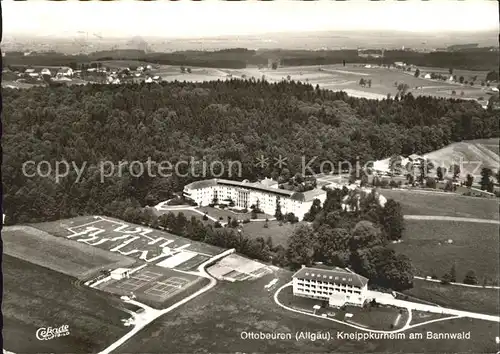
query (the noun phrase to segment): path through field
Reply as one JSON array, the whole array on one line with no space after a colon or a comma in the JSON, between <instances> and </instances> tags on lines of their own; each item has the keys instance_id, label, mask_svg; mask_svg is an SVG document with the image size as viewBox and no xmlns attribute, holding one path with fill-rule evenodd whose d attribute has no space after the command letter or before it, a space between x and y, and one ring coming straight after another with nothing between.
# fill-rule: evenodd
<instances>
[{"instance_id":1,"label":"path through field","mask_svg":"<svg viewBox=\"0 0 500 354\"><path fill-rule=\"evenodd\" d=\"M421 215L420 215L404 215L404 219L407 220L421 220L444 221L452 221L463 222L482 223L495 224L500 225L500 221L496 220L486 219L471 218L461 217L439 216Z\"/></svg>"}]
</instances>

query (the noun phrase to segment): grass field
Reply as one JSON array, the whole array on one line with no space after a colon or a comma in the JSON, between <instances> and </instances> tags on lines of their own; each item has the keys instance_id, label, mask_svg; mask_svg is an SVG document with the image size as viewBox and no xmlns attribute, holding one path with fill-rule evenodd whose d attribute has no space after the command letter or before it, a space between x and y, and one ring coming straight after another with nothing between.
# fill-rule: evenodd
<instances>
[{"instance_id":1,"label":"grass field","mask_svg":"<svg viewBox=\"0 0 500 354\"><path fill-rule=\"evenodd\" d=\"M424 215L447 216L490 219L494 219L499 220L498 210L499 206L498 200L494 199L467 197L453 194L417 192L401 190L392 190L384 189L381 193L388 199L393 199L402 204L403 213L407 215Z\"/></svg>"},{"instance_id":2,"label":"grass field","mask_svg":"<svg viewBox=\"0 0 500 354\"><path fill-rule=\"evenodd\" d=\"M98 352L116 340L130 329L122 325L121 320L130 316L113 306L110 299L89 288L75 286L75 279L63 274L5 255L3 259L3 305L2 303L4 349L17 353L85 353ZM59 327L65 324L69 326L70 335L46 341L36 340L35 333L39 327Z\"/></svg>"},{"instance_id":3,"label":"grass field","mask_svg":"<svg viewBox=\"0 0 500 354\"><path fill-rule=\"evenodd\" d=\"M406 229L403 236L403 242L391 245L396 251L408 255L416 269L416 274L420 276L431 276L435 274L440 278L455 264L457 275L457 281L462 282L466 273L470 270L474 270L481 285L483 277L489 277L493 279L498 279L499 269L499 225L448 221L405 220ZM453 240L452 245L444 242L449 239Z\"/></svg>"},{"instance_id":4,"label":"grass field","mask_svg":"<svg viewBox=\"0 0 500 354\"><path fill-rule=\"evenodd\" d=\"M268 224L268 228L264 227L265 222L252 222L244 224L241 226L243 233L251 239L261 237L266 241L268 237L272 237L273 245L281 245L286 246L289 238L294 231L297 226L301 224L301 223L292 224L288 223L284 223L280 226L278 221L269 221Z\"/></svg>"},{"instance_id":5,"label":"grass field","mask_svg":"<svg viewBox=\"0 0 500 354\"><path fill-rule=\"evenodd\" d=\"M439 319L450 317L450 315L439 314L435 313L427 312L412 310L412 319L409 325L413 325L426 322L429 321Z\"/></svg>"},{"instance_id":6,"label":"grass field","mask_svg":"<svg viewBox=\"0 0 500 354\"><path fill-rule=\"evenodd\" d=\"M116 351L122 353L143 352L224 353L247 352L286 353L355 353L383 353L394 352L407 353L440 352L455 352L492 353L495 349L494 339L500 329L497 323L460 319L427 325L413 329L412 332L422 333L426 331L446 332L451 331L471 331L471 340L465 341L442 340L438 341L416 340L378 340L360 341L341 339L326 341L295 340L295 333L302 331L328 331L336 338L338 332L351 332L349 328L330 321L290 312L276 305L273 300L273 291L265 291L264 286L276 276L280 279L277 288L290 280L291 272L281 271L276 275L270 275L250 282L220 283L216 289L209 291L163 317L139 333L135 338ZM245 340L241 338L242 332L258 332L291 333L292 340Z\"/></svg>"},{"instance_id":7,"label":"grass field","mask_svg":"<svg viewBox=\"0 0 500 354\"><path fill-rule=\"evenodd\" d=\"M24 226L13 226L11 227L5 227L2 231L2 236L5 254L13 256L30 262L80 279L84 279L97 272L102 269L123 267L127 267L137 262L135 259L118 254L102 250L80 242L60 238L30 227Z\"/></svg>"},{"instance_id":8,"label":"grass field","mask_svg":"<svg viewBox=\"0 0 500 354\"><path fill-rule=\"evenodd\" d=\"M418 298L427 300L443 307L494 315L498 315L500 311L499 299L500 291L493 289L471 288L449 285L441 285L443 284L414 279L414 289L403 292Z\"/></svg>"}]
</instances>

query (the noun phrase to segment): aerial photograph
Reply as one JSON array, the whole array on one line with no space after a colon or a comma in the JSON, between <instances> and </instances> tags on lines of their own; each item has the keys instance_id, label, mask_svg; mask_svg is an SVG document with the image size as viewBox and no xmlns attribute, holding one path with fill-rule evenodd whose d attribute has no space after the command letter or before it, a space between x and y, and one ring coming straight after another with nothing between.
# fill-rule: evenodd
<instances>
[{"instance_id":1,"label":"aerial photograph","mask_svg":"<svg viewBox=\"0 0 500 354\"><path fill-rule=\"evenodd\" d=\"M398 353L500 353L500 93L499 2L494 0L276 1L73 1L1 1L1 78L2 222L1 226L2 354L95 354Z\"/></svg>"}]
</instances>

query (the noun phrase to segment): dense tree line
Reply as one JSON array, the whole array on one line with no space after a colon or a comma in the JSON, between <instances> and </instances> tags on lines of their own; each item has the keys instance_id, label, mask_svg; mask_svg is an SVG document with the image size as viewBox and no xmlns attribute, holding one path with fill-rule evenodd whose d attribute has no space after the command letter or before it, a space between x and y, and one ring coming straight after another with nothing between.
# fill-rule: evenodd
<instances>
[{"instance_id":1,"label":"dense tree line","mask_svg":"<svg viewBox=\"0 0 500 354\"><path fill-rule=\"evenodd\" d=\"M128 201L131 206L151 205L171 197L173 193L181 191L184 184L201 178L202 161L241 161L241 175L237 176L238 169L224 168L222 177L253 180L267 176L280 176L284 172L269 164L265 167L256 167L255 160L260 155L270 157L287 156L286 174L290 177L303 171L303 157L312 171L318 171L323 161L361 163L394 155L422 154L442 147L454 141L498 136L498 112L484 110L475 102L424 97L377 101L350 97L342 92L333 92L294 82L269 83L256 80L233 80L225 82L144 84L35 87L28 90L3 89L3 153L4 209L9 223L51 220L87 213L100 214L115 201ZM145 161L169 161L172 165L185 160L189 163L181 166L179 172L188 176L155 177L145 173L138 177L134 169L125 167L119 174L118 164L122 161ZM22 174L23 163L30 160L49 162L53 170L57 161L65 160L81 168L85 164L82 175L71 166L67 177L56 182L55 177L28 177ZM101 181L100 165L104 160L114 164L114 175ZM28 173L36 174L33 165Z\"/></svg>"},{"instance_id":2,"label":"dense tree line","mask_svg":"<svg viewBox=\"0 0 500 354\"><path fill-rule=\"evenodd\" d=\"M23 53L11 54L5 57L6 65L27 65L66 66L75 67L80 64L98 60L138 60L161 64L196 66L239 69L244 68L248 65L268 65L268 59L280 58L283 65L292 66L339 64L346 62L352 63L392 64L397 61L419 66L452 68L470 70L498 70L499 64L497 52L492 51L488 48L474 48L476 50L435 52L425 53L400 50L385 50L383 58L365 57L360 57L357 50L322 50L318 51L298 50L263 50L257 51L240 48L215 51L198 51L192 50L169 53L155 52L148 53L142 50L132 49L123 49L100 51L88 54L70 55L55 52L43 53L34 53L25 57Z\"/></svg>"},{"instance_id":3,"label":"dense tree line","mask_svg":"<svg viewBox=\"0 0 500 354\"><path fill-rule=\"evenodd\" d=\"M314 203L307 217L314 220L311 225L301 225L290 237L286 252L288 262L291 267L297 268L303 265L311 265L318 261L330 266L349 267L358 273L367 277L372 284L396 290L404 290L412 287L413 281L413 267L409 258L404 255L396 254L394 250L388 247L389 242L399 240L404 229L404 222L400 204L391 199L382 207L378 202L375 191L371 193L361 193L360 191L334 190L327 189L327 199L322 208L319 203ZM356 207L347 212L342 206L346 203Z\"/></svg>"}]
</instances>

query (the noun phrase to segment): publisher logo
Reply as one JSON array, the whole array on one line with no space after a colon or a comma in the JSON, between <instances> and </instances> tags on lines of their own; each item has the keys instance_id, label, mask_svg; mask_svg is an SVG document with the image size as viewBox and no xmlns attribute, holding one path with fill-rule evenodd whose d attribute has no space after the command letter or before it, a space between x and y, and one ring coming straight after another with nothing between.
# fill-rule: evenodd
<instances>
[{"instance_id":1,"label":"publisher logo","mask_svg":"<svg viewBox=\"0 0 500 354\"><path fill-rule=\"evenodd\" d=\"M70 334L68 325L63 325L59 327L43 327L39 328L36 332L36 338L39 340L49 340L60 337L69 335Z\"/></svg>"}]
</instances>

